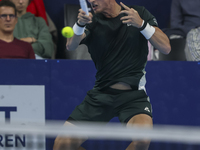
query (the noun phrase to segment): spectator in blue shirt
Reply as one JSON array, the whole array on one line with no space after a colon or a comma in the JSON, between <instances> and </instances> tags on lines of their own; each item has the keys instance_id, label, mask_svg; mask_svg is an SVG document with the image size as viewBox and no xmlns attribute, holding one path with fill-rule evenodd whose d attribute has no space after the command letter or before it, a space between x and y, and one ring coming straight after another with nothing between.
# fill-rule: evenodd
<instances>
[{"instance_id":1,"label":"spectator in blue shirt","mask_svg":"<svg viewBox=\"0 0 200 150\"><path fill-rule=\"evenodd\" d=\"M171 29L175 30L173 34L182 35L180 36L186 37L188 32L192 29L196 28L200 26L200 0L172 0L171 11L171 22L170 20Z\"/></svg>"},{"instance_id":2,"label":"spectator in blue shirt","mask_svg":"<svg viewBox=\"0 0 200 150\"><path fill-rule=\"evenodd\" d=\"M163 30L167 35L170 39L185 38L186 38L185 54L186 56L187 61L200 61L200 46L198 46L200 42L200 0L172 0L171 11L170 29L163 29Z\"/></svg>"}]
</instances>

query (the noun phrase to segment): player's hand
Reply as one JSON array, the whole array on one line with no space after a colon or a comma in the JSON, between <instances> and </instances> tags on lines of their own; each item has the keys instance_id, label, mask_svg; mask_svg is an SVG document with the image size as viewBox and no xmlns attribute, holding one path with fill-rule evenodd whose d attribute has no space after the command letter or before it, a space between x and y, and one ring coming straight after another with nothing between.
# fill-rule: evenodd
<instances>
[{"instance_id":1,"label":"player's hand","mask_svg":"<svg viewBox=\"0 0 200 150\"><path fill-rule=\"evenodd\" d=\"M119 20L122 20L122 23L127 24L129 24L138 28L140 28L142 25L143 20L142 20L137 11L132 8L130 8L122 3L123 2L120 2L121 6L126 10L122 10L120 13L120 14L124 14L128 15L123 17Z\"/></svg>"},{"instance_id":2,"label":"player's hand","mask_svg":"<svg viewBox=\"0 0 200 150\"><path fill-rule=\"evenodd\" d=\"M87 15L86 14L82 9L79 9L78 19L78 23L81 25L84 25L92 23L92 19L93 17L92 13L89 12L89 16Z\"/></svg>"}]
</instances>

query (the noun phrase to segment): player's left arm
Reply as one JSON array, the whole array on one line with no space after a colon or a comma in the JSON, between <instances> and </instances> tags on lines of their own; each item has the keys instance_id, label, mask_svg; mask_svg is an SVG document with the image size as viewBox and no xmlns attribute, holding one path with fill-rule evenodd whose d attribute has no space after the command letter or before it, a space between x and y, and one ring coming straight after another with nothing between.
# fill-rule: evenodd
<instances>
[{"instance_id":1,"label":"player's left arm","mask_svg":"<svg viewBox=\"0 0 200 150\"><path fill-rule=\"evenodd\" d=\"M137 11L132 8L129 8L129 7L125 5L121 2L121 6L125 8L125 10L122 10L121 13L126 13L124 14L128 15L121 18L122 22L122 23L127 24L131 24L131 25L136 27L140 29L141 29L141 33L144 35L147 40L149 40L152 45L161 52L168 55L171 50L170 42L168 38L165 33L164 33L157 27L149 25L149 23L145 22L140 16Z\"/></svg>"},{"instance_id":2,"label":"player's left arm","mask_svg":"<svg viewBox=\"0 0 200 150\"><path fill-rule=\"evenodd\" d=\"M152 45L157 49L164 54L169 54L171 50L171 47L170 42L168 38L165 33L161 32L163 31L157 27L154 26L155 30L154 34L153 34L149 40Z\"/></svg>"}]
</instances>

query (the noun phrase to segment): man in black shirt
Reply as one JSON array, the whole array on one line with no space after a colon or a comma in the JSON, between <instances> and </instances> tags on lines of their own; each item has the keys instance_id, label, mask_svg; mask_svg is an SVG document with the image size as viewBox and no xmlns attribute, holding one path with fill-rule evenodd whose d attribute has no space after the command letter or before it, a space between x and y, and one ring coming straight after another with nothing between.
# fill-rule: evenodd
<instances>
[{"instance_id":1,"label":"man in black shirt","mask_svg":"<svg viewBox=\"0 0 200 150\"><path fill-rule=\"evenodd\" d=\"M127 126L136 125L152 127L152 111L150 101L145 89L145 68L147 61L148 49L147 42L150 41L152 45L165 54L169 53L171 49L168 38L157 26L157 22L154 16L147 11L144 7L138 6L134 6L128 7L122 3L117 4L115 0L87 0L91 5L94 12L94 17L90 12L88 16L82 9L79 13L78 19L73 28L75 35L70 39L68 39L67 46L67 50L75 50L80 43L86 44L97 69L95 86L92 90L88 91L87 95L82 103L76 107L66 122L66 125L71 124L70 121L84 121L107 122L116 116L119 118L120 122L127 124ZM57 137L54 146L54 150L59 150L63 143L66 145L66 149L83 149L79 147L84 140L78 142L73 148L68 146L72 146L71 141L73 140ZM127 148L127 150L147 150L151 141L133 141Z\"/></svg>"}]
</instances>

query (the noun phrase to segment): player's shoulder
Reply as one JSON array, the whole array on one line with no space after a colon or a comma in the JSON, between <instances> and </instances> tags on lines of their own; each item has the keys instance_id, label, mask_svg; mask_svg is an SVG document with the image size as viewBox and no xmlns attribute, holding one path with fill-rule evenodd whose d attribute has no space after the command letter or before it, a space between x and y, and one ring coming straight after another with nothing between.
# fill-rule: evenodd
<instances>
[{"instance_id":1,"label":"player's shoulder","mask_svg":"<svg viewBox=\"0 0 200 150\"><path fill-rule=\"evenodd\" d=\"M155 21L155 18L144 6L134 5L132 6L131 7L137 11L141 18L146 19L144 20L149 20L154 19Z\"/></svg>"},{"instance_id":2,"label":"player's shoulder","mask_svg":"<svg viewBox=\"0 0 200 150\"><path fill-rule=\"evenodd\" d=\"M145 7L143 6L136 5L132 5L128 7L135 9L137 11L144 11L145 9Z\"/></svg>"}]
</instances>

